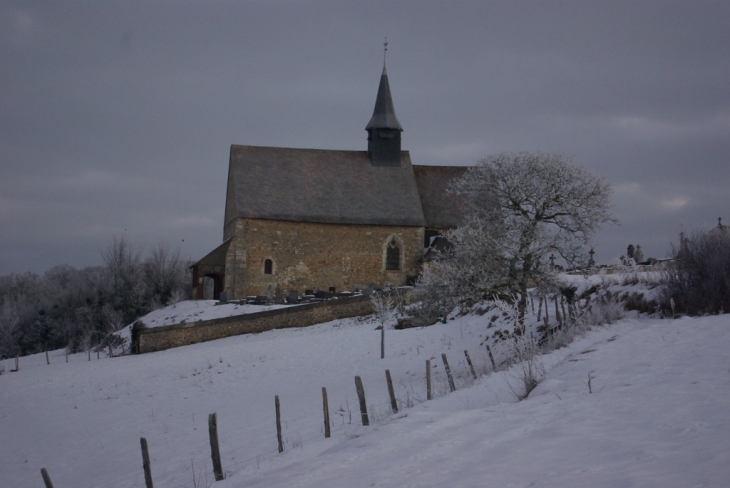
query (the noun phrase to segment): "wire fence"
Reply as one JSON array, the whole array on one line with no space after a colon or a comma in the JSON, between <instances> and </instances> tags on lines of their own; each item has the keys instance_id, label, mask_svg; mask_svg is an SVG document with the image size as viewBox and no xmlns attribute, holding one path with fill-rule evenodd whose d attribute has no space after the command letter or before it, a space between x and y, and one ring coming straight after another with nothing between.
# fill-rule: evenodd
<instances>
[{"instance_id":1,"label":"wire fence","mask_svg":"<svg viewBox=\"0 0 730 488\"><path fill-rule=\"evenodd\" d=\"M394 419L393 401L399 411L427 401L427 375L424 367L421 373L410 372L399 377L395 385L398 394L383 400L382 390L375 401L364 400L366 411L361 413L359 399L346 393L344 403L336 406L330 405L328 409L330 437L342 440L358 436L369 427L363 426L363 418L366 414L370 425L381 425ZM224 478L245 470L258 470L268 465L276 464L280 456L274 422L248 427L238 421L229 426L223 420L219 427L222 433L219 442ZM190 488L211 487L216 480L211 455L211 440L202 435L196 441L186 442L184 450L190 455L173 459L163 454L165 447L150 443L149 455L152 474L159 479L164 479L165 486ZM452 391L472 386L479 377L486 375L497 369L502 369L509 361L509 351L495 351L496 363L489 356L487 347L483 347L470 357L467 351L456 355L450 350L450 373L437 355L430 358L431 378L431 398L435 399L447 395ZM299 401L284 401L282 405L281 425L283 451L290 451L324 438L325 432L323 405L311 403L304 405ZM145 475L141 471L134 478L132 486L146 487ZM382 383L376 386L371 377L368 386L386 391L386 374L382 375ZM119 353L106 349L99 356L116 357ZM242 445L239 439L252 439L250 444ZM17 357L12 359L15 370L19 369ZM271 443L264 447L264 439L269 439ZM275 411L272 398L271 411Z\"/></svg>"}]
</instances>

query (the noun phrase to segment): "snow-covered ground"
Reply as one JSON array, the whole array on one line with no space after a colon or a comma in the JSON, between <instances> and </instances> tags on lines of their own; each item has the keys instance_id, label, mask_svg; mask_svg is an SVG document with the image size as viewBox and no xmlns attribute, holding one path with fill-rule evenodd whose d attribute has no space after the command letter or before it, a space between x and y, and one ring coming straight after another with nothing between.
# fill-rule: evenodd
<instances>
[{"instance_id":1,"label":"snow-covered ground","mask_svg":"<svg viewBox=\"0 0 730 488\"><path fill-rule=\"evenodd\" d=\"M7 372L0 377L1 487L41 486L40 468L47 468L56 487L144 487L139 437L148 439L155 486L183 487L430 486L727 486L730 478L730 315L680 320L628 319L591 331L567 347L542 357L547 376L525 401L517 402L511 389L518 388L518 366L472 380L462 352L468 350L480 374L490 370L484 345L489 314L464 317L426 328L386 331L386 359L380 359L380 333L372 321L348 319L301 329L275 330L260 334L234 337L150 354L87 361L86 354L72 355L66 365L62 351L53 352L49 366L42 354L21 358L19 373L7 373L15 361L3 361ZM222 461L227 480L213 484L207 424L208 413L217 412ZM361 427L353 376L363 378L372 425ZM273 395L280 396L285 452L277 454ZM332 425L332 439L323 439L321 387L327 387ZM446 353L457 378L458 391L449 394L439 354ZM391 372L401 412L390 414L384 369ZM436 399L425 402L425 359L432 359ZM496 344L497 362L508 354Z\"/></svg>"}]
</instances>

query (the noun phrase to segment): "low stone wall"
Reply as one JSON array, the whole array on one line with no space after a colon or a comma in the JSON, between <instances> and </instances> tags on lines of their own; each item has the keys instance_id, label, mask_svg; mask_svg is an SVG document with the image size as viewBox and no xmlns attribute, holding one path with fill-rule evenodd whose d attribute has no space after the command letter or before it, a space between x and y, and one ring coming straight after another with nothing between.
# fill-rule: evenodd
<instances>
[{"instance_id":1,"label":"low stone wall","mask_svg":"<svg viewBox=\"0 0 730 488\"><path fill-rule=\"evenodd\" d=\"M309 303L295 306L217 319L150 328L135 328L133 335L133 348L139 353L152 352L241 334L262 332L275 329L310 326L315 324L343 318L365 315L374 312L369 297L358 296L322 302Z\"/></svg>"}]
</instances>

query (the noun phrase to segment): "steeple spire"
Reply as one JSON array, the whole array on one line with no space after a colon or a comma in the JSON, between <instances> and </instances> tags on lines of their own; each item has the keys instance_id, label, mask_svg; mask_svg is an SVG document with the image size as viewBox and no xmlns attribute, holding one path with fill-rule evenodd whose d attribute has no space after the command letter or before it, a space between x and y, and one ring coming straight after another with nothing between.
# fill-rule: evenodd
<instances>
[{"instance_id":1,"label":"steeple spire","mask_svg":"<svg viewBox=\"0 0 730 488\"><path fill-rule=\"evenodd\" d=\"M375 108L372 116L365 130L384 128L404 131L395 114L392 97L389 86L388 76L385 63L388 43L386 38L384 45L384 60L383 69L377 94Z\"/></svg>"},{"instance_id":2,"label":"steeple spire","mask_svg":"<svg viewBox=\"0 0 730 488\"><path fill-rule=\"evenodd\" d=\"M396 116L391 95L386 67L387 37L384 43L384 63L374 109L372 117L366 127L368 134L368 151L370 155L372 164L376 166L400 166L401 136L403 129Z\"/></svg>"}]
</instances>

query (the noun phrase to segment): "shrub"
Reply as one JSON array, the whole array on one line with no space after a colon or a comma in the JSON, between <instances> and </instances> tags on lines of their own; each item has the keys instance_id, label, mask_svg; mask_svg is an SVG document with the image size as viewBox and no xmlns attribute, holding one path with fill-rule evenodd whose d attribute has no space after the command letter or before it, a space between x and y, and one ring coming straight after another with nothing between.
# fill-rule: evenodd
<instances>
[{"instance_id":1,"label":"shrub","mask_svg":"<svg viewBox=\"0 0 730 488\"><path fill-rule=\"evenodd\" d=\"M710 231L698 231L687 237L680 235L680 242L678 247L673 246L672 252L675 259L675 268L666 272L666 282L660 292L660 304L664 313L673 315L673 311L694 315L698 315L730 311L730 232L727 227L717 227ZM671 306L672 299L675 305Z\"/></svg>"}]
</instances>

